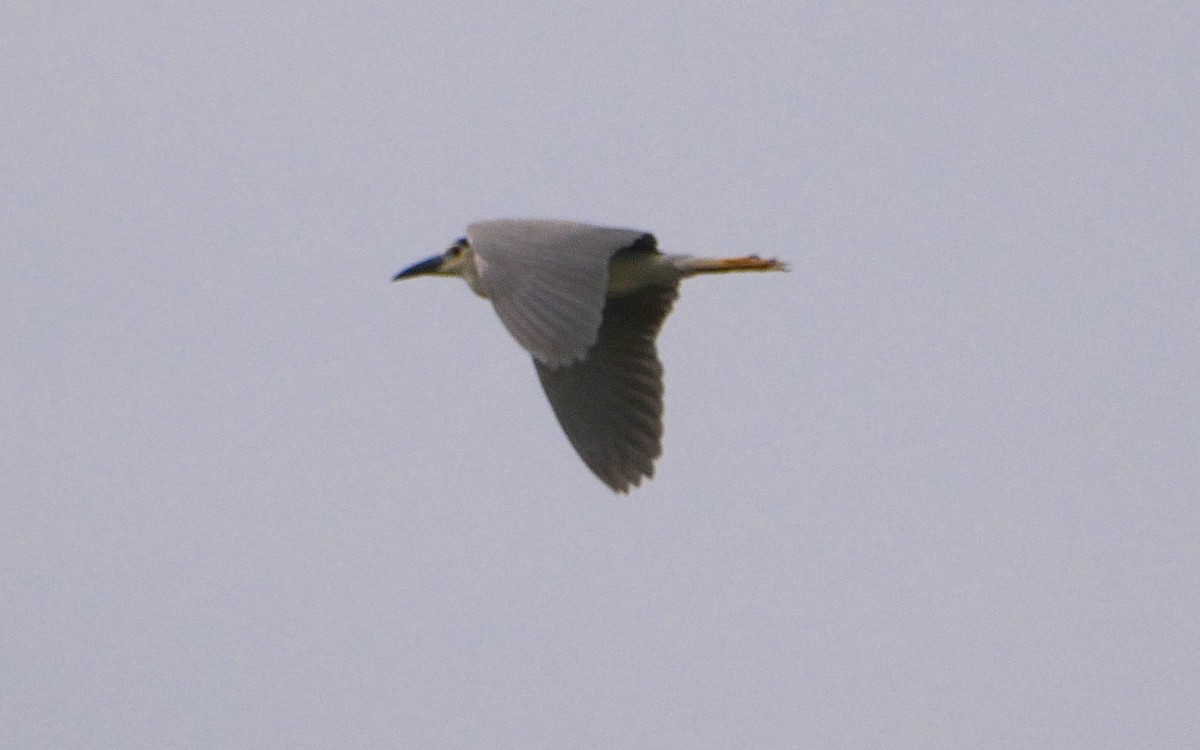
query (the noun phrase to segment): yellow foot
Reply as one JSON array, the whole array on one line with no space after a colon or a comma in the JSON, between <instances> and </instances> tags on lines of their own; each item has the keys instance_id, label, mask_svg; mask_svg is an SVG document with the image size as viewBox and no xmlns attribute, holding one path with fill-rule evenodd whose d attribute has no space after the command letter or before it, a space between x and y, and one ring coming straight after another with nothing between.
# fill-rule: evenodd
<instances>
[{"instance_id":1,"label":"yellow foot","mask_svg":"<svg viewBox=\"0 0 1200 750\"><path fill-rule=\"evenodd\" d=\"M704 261L697 270L702 273L711 273L741 271L787 271L789 267L784 263L775 259L765 259L752 255L743 257L711 260Z\"/></svg>"}]
</instances>

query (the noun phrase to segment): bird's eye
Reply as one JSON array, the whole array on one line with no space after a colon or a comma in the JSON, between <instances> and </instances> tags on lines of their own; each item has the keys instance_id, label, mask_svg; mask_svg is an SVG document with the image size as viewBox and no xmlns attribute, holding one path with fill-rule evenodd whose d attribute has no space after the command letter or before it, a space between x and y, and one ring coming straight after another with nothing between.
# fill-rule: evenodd
<instances>
[{"instance_id":1,"label":"bird's eye","mask_svg":"<svg viewBox=\"0 0 1200 750\"><path fill-rule=\"evenodd\" d=\"M449 248L445 255L449 258L455 258L461 255L463 250L467 244L465 238L459 240Z\"/></svg>"}]
</instances>

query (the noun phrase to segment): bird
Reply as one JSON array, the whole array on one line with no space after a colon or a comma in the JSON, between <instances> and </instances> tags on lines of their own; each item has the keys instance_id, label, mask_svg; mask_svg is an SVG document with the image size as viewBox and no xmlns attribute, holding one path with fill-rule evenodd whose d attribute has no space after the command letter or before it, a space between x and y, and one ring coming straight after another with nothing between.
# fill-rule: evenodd
<instances>
[{"instance_id":1,"label":"bird","mask_svg":"<svg viewBox=\"0 0 1200 750\"><path fill-rule=\"evenodd\" d=\"M663 368L656 350L656 336L677 299L679 281L695 275L748 271L787 271L786 263L753 255L716 259L661 253L654 235L646 231L551 219L500 219L475 222L445 252L412 265L393 275L393 282L420 276L459 276L476 295L489 300L509 334L532 356L538 378L563 431L585 465L615 493L626 493L654 475L654 464L662 452L663 418Z\"/></svg>"}]
</instances>

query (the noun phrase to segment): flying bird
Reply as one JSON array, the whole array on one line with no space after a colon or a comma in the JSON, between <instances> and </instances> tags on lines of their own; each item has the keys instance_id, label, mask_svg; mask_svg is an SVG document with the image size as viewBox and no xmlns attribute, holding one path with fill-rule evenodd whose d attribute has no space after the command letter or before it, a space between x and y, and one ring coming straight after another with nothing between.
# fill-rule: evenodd
<instances>
[{"instance_id":1,"label":"flying bird","mask_svg":"<svg viewBox=\"0 0 1200 750\"><path fill-rule=\"evenodd\" d=\"M567 438L590 470L615 492L624 493L653 475L655 461L661 454L663 399L663 368L657 356L655 338L678 295L678 281L693 275L742 271L786 271L784 262L754 256L714 259L660 253L654 235L643 231L556 220L506 219L473 223L443 254L421 261L395 274L393 281L422 275L461 276L478 296L489 299L506 329L532 356L541 385Z\"/></svg>"}]
</instances>

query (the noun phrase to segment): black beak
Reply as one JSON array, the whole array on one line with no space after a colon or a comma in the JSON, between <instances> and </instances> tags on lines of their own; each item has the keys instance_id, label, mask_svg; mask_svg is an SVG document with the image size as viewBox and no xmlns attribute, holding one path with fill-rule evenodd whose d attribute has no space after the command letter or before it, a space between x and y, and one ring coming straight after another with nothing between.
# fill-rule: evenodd
<instances>
[{"instance_id":1,"label":"black beak","mask_svg":"<svg viewBox=\"0 0 1200 750\"><path fill-rule=\"evenodd\" d=\"M439 255L419 262L397 273L392 280L395 281L413 276L431 274L438 272L443 262L443 257Z\"/></svg>"}]
</instances>

